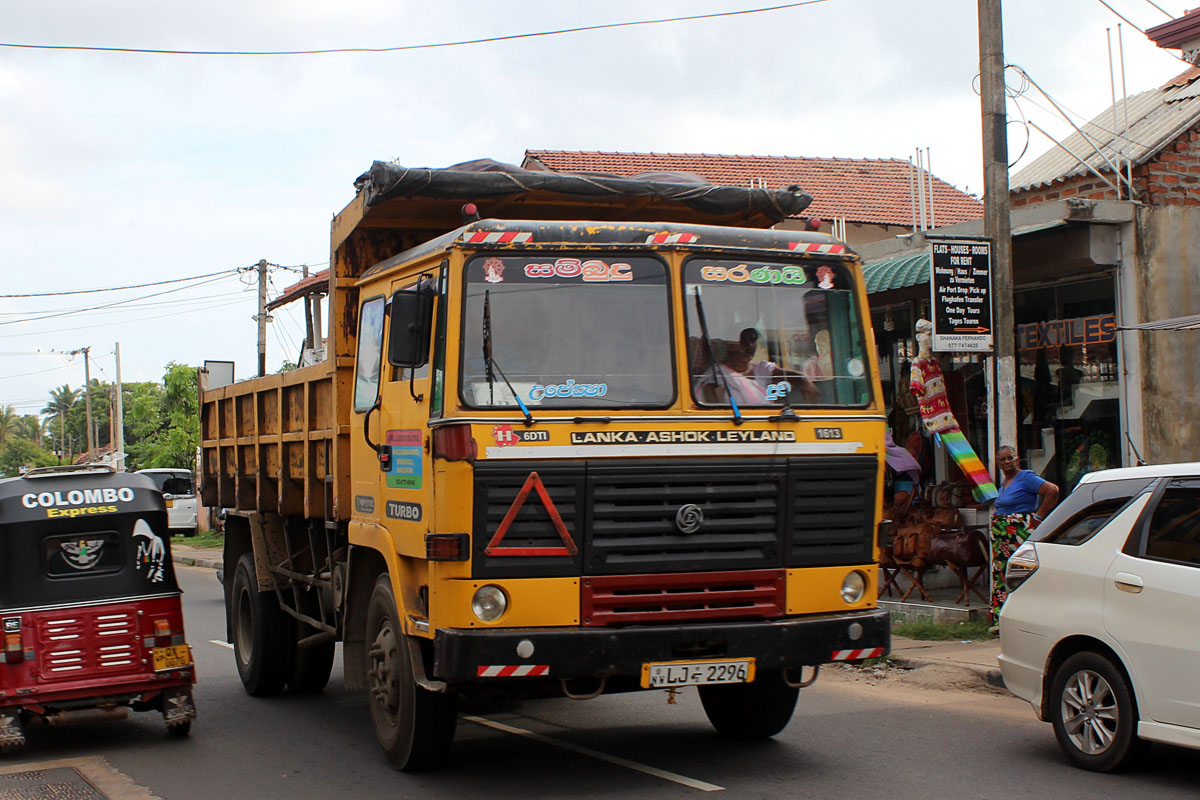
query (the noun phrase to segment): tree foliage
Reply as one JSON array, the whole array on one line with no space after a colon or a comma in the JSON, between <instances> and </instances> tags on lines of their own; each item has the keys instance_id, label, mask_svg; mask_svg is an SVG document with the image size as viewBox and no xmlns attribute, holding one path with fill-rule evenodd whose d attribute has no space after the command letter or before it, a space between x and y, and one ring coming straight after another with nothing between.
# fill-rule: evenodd
<instances>
[{"instance_id":1,"label":"tree foliage","mask_svg":"<svg viewBox=\"0 0 1200 800\"><path fill-rule=\"evenodd\" d=\"M194 469L199 436L197 377L196 368L172 362L167 364L162 383L138 382L122 384L126 469L134 470L153 467L177 467ZM10 407L0 407L0 471L10 477L29 467L69 462L87 448L87 416L84 392L65 384L50 392L50 399L39 415L18 416ZM93 379L91 383L92 422L98 449L108 445L112 436L110 421L116 387Z\"/></svg>"}]
</instances>

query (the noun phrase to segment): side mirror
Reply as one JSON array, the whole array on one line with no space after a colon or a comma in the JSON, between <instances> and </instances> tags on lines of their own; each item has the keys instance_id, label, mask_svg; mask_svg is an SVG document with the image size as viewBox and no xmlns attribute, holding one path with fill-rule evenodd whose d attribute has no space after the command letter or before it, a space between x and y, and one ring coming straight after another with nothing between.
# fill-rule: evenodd
<instances>
[{"instance_id":1,"label":"side mirror","mask_svg":"<svg viewBox=\"0 0 1200 800\"><path fill-rule=\"evenodd\" d=\"M416 368L422 366L428 361L433 303L433 295L422 289L404 289L396 291L392 296L390 313L391 321L388 345L388 360L391 365L403 368Z\"/></svg>"}]
</instances>

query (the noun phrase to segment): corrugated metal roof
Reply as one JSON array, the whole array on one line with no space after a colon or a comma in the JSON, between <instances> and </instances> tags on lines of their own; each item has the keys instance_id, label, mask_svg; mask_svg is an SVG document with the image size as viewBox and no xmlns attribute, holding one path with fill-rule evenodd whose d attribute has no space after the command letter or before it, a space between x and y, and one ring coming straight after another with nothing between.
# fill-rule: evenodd
<instances>
[{"instance_id":1,"label":"corrugated metal roof","mask_svg":"<svg viewBox=\"0 0 1200 800\"><path fill-rule=\"evenodd\" d=\"M931 257L927 251L915 254L888 259L864 265L863 272L868 294L897 289L929 282Z\"/></svg>"},{"instance_id":2,"label":"corrugated metal roof","mask_svg":"<svg viewBox=\"0 0 1200 800\"><path fill-rule=\"evenodd\" d=\"M1115 162L1115 154L1124 149L1124 155L1138 165L1149 160L1182 133L1195 125L1200 119L1200 69L1193 67L1162 87L1130 96L1105 110L1081 128L1088 138L1077 131L1063 141L1063 147L1055 146L1020 170L1010 180L1011 191L1016 192L1036 188L1090 172L1075 156L1100 172L1112 172L1104 157ZM1128 128L1124 125L1127 114L1129 122Z\"/></svg>"},{"instance_id":3,"label":"corrugated metal roof","mask_svg":"<svg viewBox=\"0 0 1200 800\"><path fill-rule=\"evenodd\" d=\"M691 172L719 185L745 186L763 184L769 188L783 188L795 184L815 199L803 216L827 219L844 218L850 222L911 226L914 219L910 162L896 159L869 159L668 153L636 153L527 150L523 166L530 168L541 166L559 172L596 172L627 176L656 171ZM938 226L982 218L984 208L979 200L934 177L934 220Z\"/></svg>"}]
</instances>

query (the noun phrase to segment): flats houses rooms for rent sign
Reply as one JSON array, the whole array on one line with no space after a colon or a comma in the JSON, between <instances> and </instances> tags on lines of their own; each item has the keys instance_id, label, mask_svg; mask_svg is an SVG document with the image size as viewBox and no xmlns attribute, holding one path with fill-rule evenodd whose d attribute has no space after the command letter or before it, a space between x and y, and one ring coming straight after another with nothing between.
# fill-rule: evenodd
<instances>
[{"instance_id":1,"label":"flats houses rooms for rent sign","mask_svg":"<svg viewBox=\"0 0 1200 800\"><path fill-rule=\"evenodd\" d=\"M992 311L990 269L990 243L977 241L945 240L931 243L931 266L932 350L936 352L960 351L975 352L992 352L993 346Z\"/></svg>"}]
</instances>

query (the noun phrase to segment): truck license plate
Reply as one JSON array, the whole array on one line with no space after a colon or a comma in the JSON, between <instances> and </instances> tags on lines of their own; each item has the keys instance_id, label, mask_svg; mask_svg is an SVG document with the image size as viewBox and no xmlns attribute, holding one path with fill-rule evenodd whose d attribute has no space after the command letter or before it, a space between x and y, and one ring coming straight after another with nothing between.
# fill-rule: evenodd
<instances>
[{"instance_id":1,"label":"truck license plate","mask_svg":"<svg viewBox=\"0 0 1200 800\"><path fill-rule=\"evenodd\" d=\"M665 688L690 685L741 683L753 682L755 675L755 659L742 659L665 662L655 662L642 664L641 686L645 688Z\"/></svg>"},{"instance_id":2,"label":"truck license plate","mask_svg":"<svg viewBox=\"0 0 1200 800\"><path fill-rule=\"evenodd\" d=\"M153 648L152 654L153 660L153 667L155 671L162 671L182 668L191 665L192 661L188 644Z\"/></svg>"}]
</instances>

